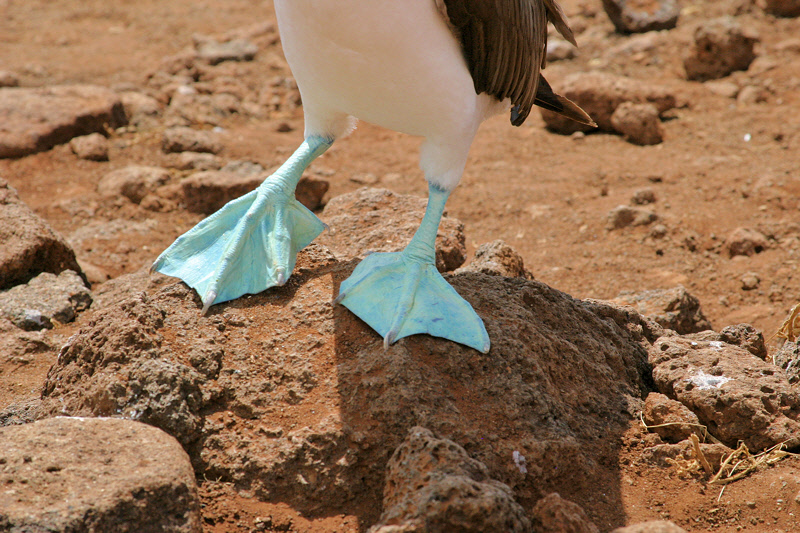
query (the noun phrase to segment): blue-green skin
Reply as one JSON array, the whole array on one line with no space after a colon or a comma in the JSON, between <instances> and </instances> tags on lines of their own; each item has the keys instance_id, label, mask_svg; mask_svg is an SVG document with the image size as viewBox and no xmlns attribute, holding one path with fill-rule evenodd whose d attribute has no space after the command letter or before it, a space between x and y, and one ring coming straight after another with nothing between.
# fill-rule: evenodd
<instances>
[{"instance_id":1,"label":"blue-green skin","mask_svg":"<svg viewBox=\"0 0 800 533\"><path fill-rule=\"evenodd\" d=\"M305 140L289 160L255 190L229 203L180 237L156 259L152 270L182 279L202 297L204 314L212 304L225 302L247 294L255 294L277 285L284 285L294 268L297 254L325 229L325 224L295 199L294 192L303 172L314 159L326 151L333 142L329 139L313 136ZM382 336L387 347L397 340L410 335L425 333L457 342L488 353L490 342L483 323L471 307L440 275L435 266L435 238L449 193L431 185L426 213L412 240L402 252L371 254L358 265L351 276L342 283L336 302L343 304Z\"/></svg>"}]
</instances>

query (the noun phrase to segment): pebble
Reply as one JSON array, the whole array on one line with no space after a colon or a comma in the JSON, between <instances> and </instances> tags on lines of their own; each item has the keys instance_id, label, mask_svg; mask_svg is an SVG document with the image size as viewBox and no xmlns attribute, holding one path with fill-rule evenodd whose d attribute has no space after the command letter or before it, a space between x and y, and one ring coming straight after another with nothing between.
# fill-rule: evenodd
<instances>
[{"instance_id":1,"label":"pebble","mask_svg":"<svg viewBox=\"0 0 800 533\"><path fill-rule=\"evenodd\" d=\"M70 147L75 155L82 159L96 161L108 161L109 157L109 144L107 139L101 133L94 133L74 138L70 141Z\"/></svg>"},{"instance_id":2,"label":"pebble","mask_svg":"<svg viewBox=\"0 0 800 533\"><path fill-rule=\"evenodd\" d=\"M680 14L680 6L678 0L657 0L649 3L654 8L648 9L635 9L633 3L623 0L602 0L603 7L618 32L623 33L642 33L657 30L666 30L675 28Z\"/></svg>"},{"instance_id":3,"label":"pebble","mask_svg":"<svg viewBox=\"0 0 800 533\"><path fill-rule=\"evenodd\" d=\"M611 117L611 123L615 130L622 134L625 140L633 144L642 146L653 145L663 142L664 132L659 116L658 110L654 105L647 103L624 102L618 106Z\"/></svg>"}]
</instances>

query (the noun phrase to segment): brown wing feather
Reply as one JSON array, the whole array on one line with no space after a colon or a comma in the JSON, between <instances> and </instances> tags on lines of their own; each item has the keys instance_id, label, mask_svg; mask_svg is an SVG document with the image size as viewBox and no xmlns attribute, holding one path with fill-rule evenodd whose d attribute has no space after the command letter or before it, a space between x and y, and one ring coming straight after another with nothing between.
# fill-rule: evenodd
<instances>
[{"instance_id":1,"label":"brown wing feather","mask_svg":"<svg viewBox=\"0 0 800 533\"><path fill-rule=\"evenodd\" d=\"M501 100L509 98L512 104L511 123L517 126L523 124L534 104L545 103L547 107L559 112L559 97L547 86L546 93L540 94L540 70L544 63L547 35L547 21L552 22L558 31L570 42L575 42L562 11L555 0L434 0L456 36L460 40L477 93L487 93ZM570 107L570 113L564 113L573 118L579 115Z\"/></svg>"}]
</instances>

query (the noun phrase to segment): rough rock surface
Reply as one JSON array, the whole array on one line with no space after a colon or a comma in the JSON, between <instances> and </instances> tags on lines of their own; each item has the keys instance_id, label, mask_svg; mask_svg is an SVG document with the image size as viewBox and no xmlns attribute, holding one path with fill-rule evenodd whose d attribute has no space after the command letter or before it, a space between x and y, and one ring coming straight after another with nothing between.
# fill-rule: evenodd
<instances>
[{"instance_id":1,"label":"rough rock surface","mask_svg":"<svg viewBox=\"0 0 800 533\"><path fill-rule=\"evenodd\" d=\"M222 151L223 147L214 134L208 131L195 129L186 127L173 127L164 131L162 146L163 151L167 153L176 152L185 152L187 151L217 154Z\"/></svg>"},{"instance_id":2,"label":"rough rock surface","mask_svg":"<svg viewBox=\"0 0 800 533\"><path fill-rule=\"evenodd\" d=\"M756 56L754 48L759 39L751 32L741 27L739 23L732 17L726 16L705 22L696 28L694 36L694 44L684 61L684 67L688 79L699 81L722 78L738 70L746 70Z\"/></svg>"},{"instance_id":3,"label":"rough rock surface","mask_svg":"<svg viewBox=\"0 0 800 533\"><path fill-rule=\"evenodd\" d=\"M59 273L68 269L83 274L73 251L63 237L58 234L43 220L34 213L20 199L15 189L9 186L7 182L0 178L0 243L4 243L0 248L0 291L28 281L42 272Z\"/></svg>"},{"instance_id":4,"label":"rough rock surface","mask_svg":"<svg viewBox=\"0 0 800 533\"><path fill-rule=\"evenodd\" d=\"M664 131L660 121L658 109L653 104L645 103L622 102L616 109L611 117L611 123L615 130L623 135L624 139L633 144L645 146L658 144L662 142L664 137Z\"/></svg>"},{"instance_id":5,"label":"rough rock surface","mask_svg":"<svg viewBox=\"0 0 800 533\"><path fill-rule=\"evenodd\" d=\"M649 426L664 426L650 428L667 442L677 443L686 439L693 433L703 438L703 433L696 415L680 402L673 400L662 394L656 393L650 393L646 399L643 414L644 422Z\"/></svg>"},{"instance_id":6,"label":"rough rock surface","mask_svg":"<svg viewBox=\"0 0 800 533\"><path fill-rule=\"evenodd\" d=\"M24 285L19 285L0 293L0 313L6 316L18 327L25 330L51 329L55 323L67 323L73 321L78 313L89 308L92 302L92 296L83 279L71 270L66 270L57 275L49 273L41 273Z\"/></svg>"},{"instance_id":7,"label":"rough rock surface","mask_svg":"<svg viewBox=\"0 0 800 533\"><path fill-rule=\"evenodd\" d=\"M559 93L573 101L588 113L603 131L615 132L611 117L619 105L625 102L642 103L651 103L657 108L659 115L676 106L676 97L670 89L631 78L598 72L578 73L567 76L559 86ZM569 134L579 131L591 131L591 127L580 124L548 110L540 109L542 116L548 128L558 133Z\"/></svg>"},{"instance_id":8,"label":"rough rock surface","mask_svg":"<svg viewBox=\"0 0 800 533\"><path fill-rule=\"evenodd\" d=\"M614 529L611 533L687 533L687 531L670 521L666 521L658 520L634 524L626 527Z\"/></svg>"},{"instance_id":9,"label":"rough rock surface","mask_svg":"<svg viewBox=\"0 0 800 533\"><path fill-rule=\"evenodd\" d=\"M485 464L470 457L464 449L452 440L436 438L430 430L420 427L413 427L404 442L397 448L388 462L383 504L384 510L379 524L370 529L370 533L388 533L395 531L426 533L446 533L454 531L481 533L489 531L520 533L531 531L531 524L521 506L514 501L512 490L506 485L492 479Z\"/></svg>"},{"instance_id":10,"label":"rough rock surface","mask_svg":"<svg viewBox=\"0 0 800 533\"><path fill-rule=\"evenodd\" d=\"M686 336L689 340L706 341L720 341L743 348L763 360L767 360L768 353L763 333L752 326L748 324L736 324L738 325L727 326L718 333L711 330L710 329Z\"/></svg>"},{"instance_id":11,"label":"rough rock surface","mask_svg":"<svg viewBox=\"0 0 800 533\"><path fill-rule=\"evenodd\" d=\"M224 42L219 42L209 37L203 36L195 36L195 45L198 58L212 65L218 64L224 61L248 61L253 59L258 51L258 47L253 43L245 39L234 39Z\"/></svg>"},{"instance_id":12,"label":"rough rock surface","mask_svg":"<svg viewBox=\"0 0 800 533\"><path fill-rule=\"evenodd\" d=\"M110 419L54 418L33 423L0 428L0 486L0 530L15 532L67 532L90 531L199 533L201 529L200 512L194 473L186 453L174 439L156 428L128 420Z\"/></svg>"},{"instance_id":13,"label":"rough rock surface","mask_svg":"<svg viewBox=\"0 0 800 533\"><path fill-rule=\"evenodd\" d=\"M90 133L92 134L73 138L70 142L70 147L78 158L95 161L108 161L109 155L109 144L107 139L101 133Z\"/></svg>"},{"instance_id":14,"label":"rough rock surface","mask_svg":"<svg viewBox=\"0 0 800 533\"><path fill-rule=\"evenodd\" d=\"M136 280L103 299L108 307L88 321L65 345L49 374L42 393L42 412L129 417L156 425L179 439L189 451L198 475L223 480L259 499L287 502L299 510L341 509L356 500L361 509L379 509L386 463L411 426L424 425L468 450L471 457L485 464L491 477L513 488L516 500L527 509L547 493L556 491L577 502L589 486L581 479L618 475L593 453L597 439L617 439L641 404L650 380L643 339L653 337L654 327L637 314L596 302L581 302L535 281L471 273L447 277L483 318L494 345L488 356L441 339L424 336L407 337L384 351L382 339L347 310L331 303L339 285L352 271L355 262L338 263L324 247L313 244L299 254L297 268L286 286L212 307L208 316L201 315L199 298L181 282L149 285ZM285 426L284 419L302 414L304 426ZM513 459L515 451L526 460L526 474ZM365 523L375 523L379 516L367 514ZM312 349L316 357L304 357Z\"/></svg>"},{"instance_id":15,"label":"rough rock surface","mask_svg":"<svg viewBox=\"0 0 800 533\"><path fill-rule=\"evenodd\" d=\"M335 197L327 204L320 217L330 228L315 241L329 248L341 260L363 258L368 252L399 252L410 242L424 215L426 200L415 196L396 194L386 189L362 188L354 192ZM441 272L452 271L462 265L466 258L466 251L464 229L460 221L447 217L446 212L439 226L436 243L436 267Z\"/></svg>"},{"instance_id":16,"label":"rough rock surface","mask_svg":"<svg viewBox=\"0 0 800 533\"><path fill-rule=\"evenodd\" d=\"M532 522L537 533L599 533L599 529L588 517L583 509L578 505L562 498L556 493L551 493L537 502L532 512Z\"/></svg>"},{"instance_id":17,"label":"rough rock surface","mask_svg":"<svg viewBox=\"0 0 800 533\"><path fill-rule=\"evenodd\" d=\"M503 241L497 240L479 246L472 261L457 270L456 273L471 272L476 272L491 275L510 277L518 277L528 279L533 279L533 275L525 268L522 257L510 246Z\"/></svg>"},{"instance_id":18,"label":"rough rock surface","mask_svg":"<svg viewBox=\"0 0 800 533\"><path fill-rule=\"evenodd\" d=\"M136 165L131 165L113 171L107 174L99 181L97 189L100 194L107 197L115 197L124 196L134 203L138 204L149 194L168 182L170 178L169 171L160 167Z\"/></svg>"},{"instance_id":19,"label":"rough rock surface","mask_svg":"<svg viewBox=\"0 0 800 533\"><path fill-rule=\"evenodd\" d=\"M790 383L796 386L800 381L800 346L797 342L785 341L773 355L774 363L784 370Z\"/></svg>"},{"instance_id":20,"label":"rough rock surface","mask_svg":"<svg viewBox=\"0 0 800 533\"><path fill-rule=\"evenodd\" d=\"M49 149L58 144L64 143L75 137L103 131L106 126L113 128L126 124L124 111L118 96L108 89L90 85L64 85L35 88L0 88L0 158L17 157Z\"/></svg>"},{"instance_id":21,"label":"rough rock surface","mask_svg":"<svg viewBox=\"0 0 800 533\"><path fill-rule=\"evenodd\" d=\"M694 341L677 337L662 337L650 348L650 362L653 366L653 378L659 391L685 405L697 415L701 423L707 426L710 433L729 446L735 447L738 440L743 441L753 453L782 442L790 448L800 445L800 393L790 385L785 375L774 365L767 363L743 349L718 341Z\"/></svg>"},{"instance_id":22,"label":"rough rock surface","mask_svg":"<svg viewBox=\"0 0 800 533\"><path fill-rule=\"evenodd\" d=\"M662 326L673 330L681 334L687 334L711 329L711 325L703 313L698 299L691 294L682 286L678 286L671 289L658 289L637 293L623 292L612 301L619 305L631 305L641 314L652 318Z\"/></svg>"},{"instance_id":23,"label":"rough rock surface","mask_svg":"<svg viewBox=\"0 0 800 533\"><path fill-rule=\"evenodd\" d=\"M603 8L619 33L641 33L675 28L680 14L680 6L678 0L666 0L643 2L639 2L628 0L603 0Z\"/></svg>"}]
</instances>

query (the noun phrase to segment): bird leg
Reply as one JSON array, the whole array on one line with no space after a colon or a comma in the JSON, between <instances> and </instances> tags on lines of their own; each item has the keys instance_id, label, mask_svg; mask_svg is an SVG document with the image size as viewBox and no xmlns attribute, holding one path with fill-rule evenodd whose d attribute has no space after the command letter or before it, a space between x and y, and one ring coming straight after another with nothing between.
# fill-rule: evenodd
<instances>
[{"instance_id":1,"label":"bird leg","mask_svg":"<svg viewBox=\"0 0 800 533\"><path fill-rule=\"evenodd\" d=\"M290 158L255 190L230 202L180 237L156 259L151 270L180 278L197 291L203 301L203 314L212 304L228 301L249 293L255 294L277 285L283 285L291 274L296 262L296 255L326 228L315 215L296 200L294 191L306 167L332 145L332 140L314 136L306 139Z\"/></svg>"},{"instance_id":2,"label":"bird leg","mask_svg":"<svg viewBox=\"0 0 800 533\"><path fill-rule=\"evenodd\" d=\"M369 254L355 269L350 277L341 284L340 293L334 302L343 304L382 336L386 348L400 338L421 333L444 338L469 346L485 353L489 350L490 342L482 321L469 304L448 284L437 270L435 263L435 241L438 228L449 192L430 184L428 204L423 220L411 241L402 252Z\"/></svg>"}]
</instances>

